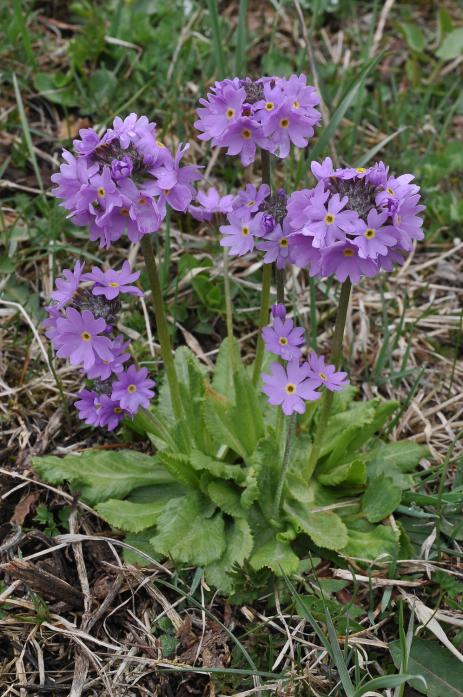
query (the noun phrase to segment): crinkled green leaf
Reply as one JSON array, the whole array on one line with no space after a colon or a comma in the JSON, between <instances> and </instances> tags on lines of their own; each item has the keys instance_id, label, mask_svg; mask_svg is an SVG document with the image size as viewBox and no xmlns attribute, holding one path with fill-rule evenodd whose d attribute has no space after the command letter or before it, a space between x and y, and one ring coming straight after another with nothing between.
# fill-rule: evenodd
<instances>
[{"instance_id":1,"label":"crinkled green leaf","mask_svg":"<svg viewBox=\"0 0 463 697\"><path fill-rule=\"evenodd\" d=\"M269 437L260 441L249 462L256 472L259 502L261 510L268 520L274 518L274 502L279 476L281 464L279 447L274 437Z\"/></svg>"},{"instance_id":2,"label":"crinkled green leaf","mask_svg":"<svg viewBox=\"0 0 463 697\"><path fill-rule=\"evenodd\" d=\"M139 532L154 525L158 520L161 513L167 501L144 503L136 503L128 500L110 499L97 505L96 509L101 516L113 527L130 532Z\"/></svg>"},{"instance_id":3,"label":"crinkled green leaf","mask_svg":"<svg viewBox=\"0 0 463 697\"><path fill-rule=\"evenodd\" d=\"M395 485L392 479L384 475L383 474L371 481L362 497L362 510L369 522L373 523L381 521L392 513L400 503L401 499L401 488Z\"/></svg>"},{"instance_id":4,"label":"crinkled green leaf","mask_svg":"<svg viewBox=\"0 0 463 697\"><path fill-rule=\"evenodd\" d=\"M408 658L407 672L422 676L426 682L426 689L421 681L409 680L410 686L429 697L463 697L463 664L437 641L414 638ZM390 653L397 668L401 668L402 654L401 642L397 640L389 644Z\"/></svg>"},{"instance_id":5,"label":"crinkled green leaf","mask_svg":"<svg viewBox=\"0 0 463 697\"><path fill-rule=\"evenodd\" d=\"M239 465L228 464L209 456L198 450L192 450L190 457L190 462L194 469L198 471L205 470L215 477L229 480L233 480L240 484L243 484L246 478L246 470Z\"/></svg>"},{"instance_id":6,"label":"crinkled green leaf","mask_svg":"<svg viewBox=\"0 0 463 697\"><path fill-rule=\"evenodd\" d=\"M297 474L290 472L287 476L285 486L287 492L290 497L301 503L306 504L310 503L313 504L315 495L314 488Z\"/></svg>"},{"instance_id":7,"label":"crinkled green leaf","mask_svg":"<svg viewBox=\"0 0 463 697\"><path fill-rule=\"evenodd\" d=\"M226 544L223 518L221 513L217 513L213 517L205 518L203 503L200 496L194 494L171 500L164 508L159 518L157 526L158 534L151 538L151 543L156 551L167 556L171 556L176 562L189 563L197 565L207 565L219 559L224 552Z\"/></svg>"},{"instance_id":8,"label":"crinkled green leaf","mask_svg":"<svg viewBox=\"0 0 463 697\"><path fill-rule=\"evenodd\" d=\"M208 493L213 502L224 512L237 518L241 518L245 516L245 511L241 504L240 495L240 491L228 482L224 482L219 480L216 480L209 483L207 490Z\"/></svg>"},{"instance_id":9,"label":"crinkled green leaf","mask_svg":"<svg viewBox=\"0 0 463 697\"><path fill-rule=\"evenodd\" d=\"M220 559L206 567L205 571L206 581L220 590L224 592L231 592L233 587L233 581L229 574L232 570L234 565L241 565L249 556L252 550L253 544L253 539L250 527L248 523L245 519L237 519L228 524L225 531L226 545L225 551Z\"/></svg>"},{"instance_id":10,"label":"crinkled green leaf","mask_svg":"<svg viewBox=\"0 0 463 697\"><path fill-rule=\"evenodd\" d=\"M331 452L330 459L330 464L335 464L344 456L349 452L348 447L349 443L353 440L356 435L372 422L375 416L375 405L372 401L368 402L356 402L352 403L348 410L331 416L328 421L327 427L324 434L321 451L321 457Z\"/></svg>"},{"instance_id":11,"label":"crinkled green leaf","mask_svg":"<svg viewBox=\"0 0 463 697\"><path fill-rule=\"evenodd\" d=\"M257 473L255 467L249 467L245 482L245 488L241 496L241 502L244 508L250 508L254 502L258 500L259 496L259 489Z\"/></svg>"},{"instance_id":12,"label":"crinkled green leaf","mask_svg":"<svg viewBox=\"0 0 463 697\"><path fill-rule=\"evenodd\" d=\"M64 457L48 456L33 458L33 464L36 470L44 480L54 484L60 484L67 480L75 490L79 490L84 499L93 504L112 498L124 497L134 489L147 485L172 483L172 477L160 463L157 457L150 456L133 450L102 451L98 450L90 450L78 455L68 455Z\"/></svg>"},{"instance_id":13,"label":"crinkled green leaf","mask_svg":"<svg viewBox=\"0 0 463 697\"><path fill-rule=\"evenodd\" d=\"M298 530L305 533L310 536L317 546L333 550L340 550L344 548L348 539L347 530L345 525L337 514L332 511L311 511L305 506L297 502L290 503L285 503L284 509L289 519Z\"/></svg>"},{"instance_id":14,"label":"crinkled green leaf","mask_svg":"<svg viewBox=\"0 0 463 697\"><path fill-rule=\"evenodd\" d=\"M411 482L411 478L405 474L413 472L416 468L421 458L425 457L428 451L426 447L410 441L381 443L366 454L368 478L371 480L383 474L391 478L395 484L403 489L408 488Z\"/></svg>"},{"instance_id":15,"label":"crinkled green leaf","mask_svg":"<svg viewBox=\"0 0 463 697\"><path fill-rule=\"evenodd\" d=\"M317 476L318 481L322 484L328 486L336 486L342 483L349 485L361 485L366 483L366 466L363 458L357 458L352 461L329 468L321 467Z\"/></svg>"},{"instance_id":16,"label":"crinkled green leaf","mask_svg":"<svg viewBox=\"0 0 463 697\"><path fill-rule=\"evenodd\" d=\"M174 453L166 451L161 451L157 456L159 460L174 479L187 487L197 488L199 485L199 479L198 475L191 464L189 455L185 455L181 453Z\"/></svg>"},{"instance_id":17,"label":"crinkled green leaf","mask_svg":"<svg viewBox=\"0 0 463 697\"><path fill-rule=\"evenodd\" d=\"M286 574L291 574L297 571L299 564L299 558L293 551L289 543L273 538L261 546L257 547L250 560L250 564L256 571L266 567L270 568L277 576L282 576L282 571Z\"/></svg>"},{"instance_id":18,"label":"crinkled green leaf","mask_svg":"<svg viewBox=\"0 0 463 697\"><path fill-rule=\"evenodd\" d=\"M237 370L234 375L235 395L234 405L231 409L231 415L234 431L240 440L247 455L251 455L254 451L265 430L263 418L259 403L257 390L250 377L242 370Z\"/></svg>"},{"instance_id":19,"label":"crinkled green leaf","mask_svg":"<svg viewBox=\"0 0 463 697\"><path fill-rule=\"evenodd\" d=\"M400 531L394 531L390 526L384 525L371 525L365 520L357 520L352 522L347 522L348 540L346 547L342 550L345 555L363 559L374 560L388 556L394 556L400 535Z\"/></svg>"},{"instance_id":20,"label":"crinkled green leaf","mask_svg":"<svg viewBox=\"0 0 463 697\"><path fill-rule=\"evenodd\" d=\"M228 405L215 399L213 402L209 395L204 405L205 425L209 432L217 441L222 443L227 446L238 455L245 459L247 454L244 446L241 441L240 435L236 433L234 423L232 422L231 409Z\"/></svg>"},{"instance_id":21,"label":"crinkled green leaf","mask_svg":"<svg viewBox=\"0 0 463 697\"><path fill-rule=\"evenodd\" d=\"M213 388L233 402L235 395L235 389L233 377L234 369L232 358L232 346L229 339L225 337L220 346L215 365L212 383ZM239 357L239 345L237 341L233 339L233 345L236 357Z\"/></svg>"},{"instance_id":22,"label":"crinkled green leaf","mask_svg":"<svg viewBox=\"0 0 463 697\"><path fill-rule=\"evenodd\" d=\"M372 436L382 430L388 421L390 417L399 407L399 402L392 400L383 401L377 400L369 400L371 401L366 403L374 405L375 413L373 420L368 424L366 428L361 430L351 442L350 447L352 451L356 451L369 441Z\"/></svg>"}]
</instances>

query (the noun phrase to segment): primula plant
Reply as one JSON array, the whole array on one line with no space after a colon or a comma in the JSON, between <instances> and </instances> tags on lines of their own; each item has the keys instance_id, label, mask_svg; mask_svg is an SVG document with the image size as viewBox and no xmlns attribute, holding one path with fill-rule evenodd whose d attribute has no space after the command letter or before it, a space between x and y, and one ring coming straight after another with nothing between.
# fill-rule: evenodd
<instances>
[{"instance_id":1,"label":"primula plant","mask_svg":"<svg viewBox=\"0 0 463 697\"><path fill-rule=\"evenodd\" d=\"M255 570L279 575L301 572L310 564L310 552L344 555L366 560L399 553L401 528L388 518L395 509L424 450L414 443L388 443L381 434L398 403L379 399L359 401L341 364L344 328L353 283L400 265L415 240L423 239L419 189L410 174L393 176L382 161L369 167L334 168L331 158L310 164L315 186L294 192L271 186L271 163L289 154L291 146L307 148L320 119L318 94L304 76L266 77L256 80L236 78L215 83L198 108L198 136L250 166L260 150L262 184L248 184L235 194L221 195L215 187L197 190L192 183L202 178L198 166L181 164L189 146L180 146L175 155L157 139L155 124L134 114L114 120L113 127L100 136L92 129L82 130L72 153L65 151L54 191L75 224L88 227L91 239L107 249L127 233L131 242L140 243L149 280L165 375L154 378L132 358L129 343L117 329L118 316L140 294L139 275L126 261L120 269L94 267L88 272L79 261L57 280L44 326L58 358L66 358L81 371L86 384L74 400L79 417L89 426L114 430L121 424L153 444L154 456L126 450L37 458L34 465L44 477L55 483L67 480L114 527L126 531L129 543L145 552L203 568L207 584L238 597L246 577L256 589ZM152 240L159 231L169 206L219 230L225 254L224 272L227 330L212 373L184 346L172 351ZM332 277L341 283L330 356L308 350L304 333L285 297L286 273L291 264L312 277ZM244 362L234 335L227 257L257 253L262 263L259 334L253 363Z\"/></svg>"}]
</instances>

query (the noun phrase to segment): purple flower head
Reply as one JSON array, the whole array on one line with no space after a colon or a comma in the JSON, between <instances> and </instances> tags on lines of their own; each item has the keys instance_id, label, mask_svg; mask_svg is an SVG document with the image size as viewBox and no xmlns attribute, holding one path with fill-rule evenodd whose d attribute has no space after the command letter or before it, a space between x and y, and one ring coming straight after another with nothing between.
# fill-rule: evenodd
<instances>
[{"instance_id":1,"label":"purple flower head","mask_svg":"<svg viewBox=\"0 0 463 697\"><path fill-rule=\"evenodd\" d=\"M286 415L290 415L295 412L301 413L305 413L305 400L314 401L320 397L320 393L315 391L316 384L309 376L309 368L307 363L299 365L299 360L297 359L292 361L285 367L278 363L274 363L270 365L271 374L262 374L262 378L264 383L262 390L268 397L268 402L272 405L281 405L283 411Z\"/></svg>"},{"instance_id":2,"label":"purple flower head","mask_svg":"<svg viewBox=\"0 0 463 697\"><path fill-rule=\"evenodd\" d=\"M101 335L105 333L107 326L103 318L96 319L91 311L85 310L81 313L74 308L68 306L65 317L58 318L56 324L57 332L53 338L58 357L68 357L72 365L82 365L86 371L93 366L98 357L104 360L111 361L114 357L111 351L111 340L106 336Z\"/></svg>"},{"instance_id":3,"label":"purple flower head","mask_svg":"<svg viewBox=\"0 0 463 697\"><path fill-rule=\"evenodd\" d=\"M322 269L322 256L321 251L313 246L313 239L302 234L298 233L294 233L288 237L289 243L289 256L291 263L301 268L308 268L310 276L317 276L321 275Z\"/></svg>"},{"instance_id":4,"label":"purple flower head","mask_svg":"<svg viewBox=\"0 0 463 697\"><path fill-rule=\"evenodd\" d=\"M195 190L192 182L201 178L198 167L194 165L180 167L180 163L184 155L190 147L188 143L184 147L180 146L176 154L175 158L157 168L151 169L150 172L156 177L157 183L152 192L160 196L160 202L161 208L167 202L174 210L181 211L186 211L195 194Z\"/></svg>"},{"instance_id":5,"label":"purple flower head","mask_svg":"<svg viewBox=\"0 0 463 697\"><path fill-rule=\"evenodd\" d=\"M329 276L334 275L339 281L344 282L348 276L352 283L357 283L362 275L369 277L374 276L378 270L377 264L372 259L364 259L359 256L359 251L357 247L349 243L339 242L323 250L323 259L322 263L323 275Z\"/></svg>"},{"instance_id":6,"label":"purple flower head","mask_svg":"<svg viewBox=\"0 0 463 697\"><path fill-rule=\"evenodd\" d=\"M196 129L203 132L198 137L202 140L212 140L212 145L217 145L222 135L226 132L230 125L236 121L242 114L242 110L246 97L246 92L240 85L238 79L217 82L207 95L207 99L200 99L201 106L197 111L199 119L194 124Z\"/></svg>"},{"instance_id":7,"label":"purple flower head","mask_svg":"<svg viewBox=\"0 0 463 697\"><path fill-rule=\"evenodd\" d=\"M42 321L41 325L45 330L45 334L50 341L54 342L54 338L58 332L57 327L57 322L58 318L62 317L60 310L57 305L50 305L46 309L48 315L47 319Z\"/></svg>"},{"instance_id":8,"label":"purple flower head","mask_svg":"<svg viewBox=\"0 0 463 697\"><path fill-rule=\"evenodd\" d=\"M352 242L359 250L359 256L365 259L371 259L376 260L379 255L385 256L388 252L388 248L397 244L397 235L394 234L394 228L390 225L383 226L389 216L388 212L378 213L374 208L368 213L367 222L361 221L355 231L355 237Z\"/></svg>"},{"instance_id":9,"label":"purple flower head","mask_svg":"<svg viewBox=\"0 0 463 697\"><path fill-rule=\"evenodd\" d=\"M259 241L256 248L266 252L264 256L264 263L270 263L275 262L278 269L283 269L290 261L290 246L289 238L292 233L290 228L288 219L286 217L282 225L277 224L271 232L263 237L263 241Z\"/></svg>"},{"instance_id":10,"label":"purple flower head","mask_svg":"<svg viewBox=\"0 0 463 697\"><path fill-rule=\"evenodd\" d=\"M84 263L76 261L73 270L64 269L62 273L62 277L58 277L55 282L56 290L51 293L51 298L57 303L55 307L60 308L64 306L72 300L78 288L83 277L83 273Z\"/></svg>"},{"instance_id":11,"label":"purple flower head","mask_svg":"<svg viewBox=\"0 0 463 697\"><path fill-rule=\"evenodd\" d=\"M255 236L260 236L260 221L257 216L251 217L251 213L246 213L230 212L227 217L230 225L222 225L219 229L223 236L220 242L221 247L229 247L229 254L241 256L251 251L254 247L254 242Z\"/></svg>"},{"instance_id":12,"label":"purple flower head","mask_svg":"<svg viewBox=\"0 0 463 697\"><path fill-rule=\"evenodd\" d=\"M78 412L78 417L87 424L95 427L100 425L102 402L101 404L102 395L94 391L85 389L78 392L77 395L79 398L74 404Z\"/></svg>"},{"instance_id":13,"label":"purple flower head","mask_svg":"<svg viewBox=\"0 0 463 697\"><path fill-rule=\"evenodd\" d=\"M128 342L124 342L122 336L119 336L112 340L110 348L111 352L114 356L112 360L103 360L98 357L92 367L86 371L87 377L92 380L97 379L104 381L109 379L112 374L120 374L124 369L123 364L130 358L130 354L127 352Z\"/></svg>"},{"instance_id":14,"label":"purple flower head","mask_svg":"<svg viewBox=\"0 0 463 697\"><path fill-rule=\"evenodd\" d=\"M111 166L111 173L112 177L116 182L127 177L131 176L133 169L133 163L131 158L127 154L121 159L112 161Z\"/></svg>"},{"instance_id":15,"label":"purple flower head","mask_svg":"<svg viewBox=\"0 0 463 697\"><path fill-rule=\"evenodd\" d=\"M87 161L87 159L82 157L77 159L67 150L63 150L62 154L64 162L60 167L60 171L51 176L51 181L57 184L51 193L58 198L64 199L60 205L74 214L77 210L77 202L82 188L87 185L91 177L97 173L99 168L98 165Z\"/></svg>"},{"instance_id":16,"label":"purple flower head","mask_svg":"<svg viewBox=\"0 0 463 697\"><path fill-rule=\"evenodd\" d=\"M258 189L251 184L247 184L245 188L239 191L234 201L233 209L237 211L247 210L252 213L256 212L260 209L261 205L270 194L270 187L266 184L260 185Z\"/></svg>"},{"instance_id":17,"label":"purple flower head","mask_svg":"<svg viewBox=\"0 0 463 697\"><path fill-rule=\"evenodd\" d=\"M148 407L150 400L154 395L154 391L150 388L154 387L156 383L148 377L148 371L146 368L136 369L135 365L130 365L128 369L123 373L119 377L113 384L112 389L111 399L118 401L122 409L126 410L132 415L136 413L140 407Z\"/></svg>"},{"instance_id":18,"label":"purple flower head","mask_svg":"<svg viewBox=\"0 0 463 697\"><path fill-rule=\"evenodd\" d=\"M338 241L342 241L346 239L346 232L353 232L356 228L358 216L353 210L344 210L348 203L348 196L340 198L339 194L335 194L326 201L326 192L321 188L315 192L310 205L309 216L309 220L301 230L302 234L313 237L313 246L317 248L324 248L332 245Z\"/></svg>"},{"instance_id":19,"label":"purple flower head","mask_svg":"<svg viewBox=\"0 0 463 697\"><path fill-rule=\"evenodd\" d=\"M100 421L99 425L107 428L108 431L113 431L119 424L126 415L130 415L130 413L122 408L118 401L113 399L107 395L102 394L100 397L101 408L100 406Z\"/></svg>"},{"instance_id":20,"label":"purple flower head","mask_svg":"<svg viewBox=\"0 0 463 697\"><path fill-rule=\"evenodd\" d=\"M309 355L308 364L310 372L309 373L310 378L316 382L318 387L323 384L328 390L336 392L338 391L342 391L349 383L346 372L336 371L336 367L331 364L326 364L324 356L318 356L313 350Z\"/></svg>"},{"instance_id":21,"label":"purple flower head","mask_svg":"<svg viewBox=\"0 0 463 697\"><path fill-rule=\"evenodd\" d=\"M92 267L92 272L84 275L84 280L93 282L92 294L96 295L104 295L107 300L112 300L122 293L143 296L143 292L133 284L140 277L140 272L132 272L129 262L125 261L122 266L121 270L118 271L111 269L103 271L97 267Z\"/></svg>"},{"instance_id":22,"label":"purple flower head","mask_svg":"<svg viewBox=\"0 0 463 697\"><path fill-rule=\"evenodd\" d=\"M243 166L248 166L254 161L257 146L268 149L267 145L267 141L263 134L261 126L255 121L246 116L240 118L229 126L225 134L221 136L220 144L227 148L227 154L233 156L239 154Z\"/></svg>"},{"instance_id":23,"label":"purple flower head","mask_svg":"<svg viewBox=\"0 0 463 697\"><path fill-rule=\"evenodd\" d=\"M203 221L211 221L214 214L225 214L232 211L235 197L232 195L221 196L215 187L211 187L206 191L197 191L196 200L199 205L190 205L188 211L196 220Z\"/></svg>"},{"instance_id":24,"label":"purple flower head","mask_svg":"<svg viewBox=\"0 0 463 697\"><path fill-rule=\"evenodd\" d=\"M100 144L100 139L98 135L94 129L90 128L86 129L80 129L79 132L80 139L73 140L73 145L74 149L79 155L88 156L92 154Z\"/></svg>"},{"instance_id":25,"label":"purple flower head","mask_svg":"<svg viewBox=\"0 0 463 697\"><path fill-rule=\"evenodd\" d=\"M295 327L292 319L282 319L278 316L274 318L272 326L267 326L262 329L262 335L267 351L279 356L285 360L289 361L300 358L301 354L300 346L304 343L304 330L300 327Z\"/></svg>"}]
</instances>

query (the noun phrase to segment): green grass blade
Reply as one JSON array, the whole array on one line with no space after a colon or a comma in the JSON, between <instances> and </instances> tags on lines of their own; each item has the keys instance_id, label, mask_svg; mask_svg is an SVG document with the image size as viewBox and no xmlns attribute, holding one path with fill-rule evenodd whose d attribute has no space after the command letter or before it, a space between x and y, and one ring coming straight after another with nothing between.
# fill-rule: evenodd
<instances>
[{"instance_id":1,"label":"green grass blade","mask_svg":"<svg viewBox=\"0 0 463 697\"><path fill-rule=\"evenodd\" d=\"M41 192L44 193L44 188L42 179L35 152L27 119L21 94L15 73L13 73L13 84L20 120L24 136L29 152L31 161L38 184Z\"/></svg>"},{"instance_id":2,"label":"green grass blade","mask_svg":"<svg viewBox=\"0 0 463 697\"><path fill-rule=\"evenodd\" d=\"M368 692L371 693L375 690L382 689L389 689L397 687L411 680L418 680L422 681L424 687L426 688L427 684L423 676L419 675L398 674L396 675L386 675L375 678L366 683L360 687L354 692L353 697L361 697Z\"/></svg>"},{"instance_id":3,"label":"green grass blade","mask_svg":"<svg viewBox=\"0 0 463 697\"><path fill-rule=\"evenodd\" d=\"M224 58L222 39L219 21L219 17L217 4L217 0L208 0L209 13L214 51L215 52L220 80L225 77L226 70L225 57Z\"/></svg>"},{"instance_id":4,"label":"green grass blade","mask_svg":"<svg viewBox=\"0 0 463 697\"><path fill-rule=\"evenodd\" d=\"M392 140L403 132L409 127L403 126L398 129L393 133L385 138L370 149L355 162L353 166L357 167L361 167L365 166L368 162Z\"/></svg>"},{"instance_id":5,"label":"green grass blade","mask_svg":"<svg viewBox=\"0 0 463 697\"><path fill-rule=\"evenodd\" d=\"M327 607L325 607L325 614L332 655L346 696L347 697L354 697L355 693L355 689L350 677L346 663L339 643L334 625L331 616Z\"/></svg>"},{"instance_id":6,"label":"green grass blade","mask_svg":"<svg viewBox=\"0 0 463 697\"><path fill-rule=\"evenodd\" d=\"M13 4L14 6L14 14L17 27L19 31L27 58L30 67L34 68L38 67L32 46L29 32L23 10L21 0L14 0Z\"/></svg>"},{"instance_id":7,"label":"green grass blade","mask_svg":"<svg viewBox=\"0 0 463 697\"><path fill-rule=\"evenodd\" d=\"M367 76L373 71L383 57L384 51L371 60L368 61L360 73L351 84L349 88L331 118L329 123L323 131L320 137L310 153L311 160L317 159L325 150L330 140L333 136L346 112L353 102L359 90Z\"/></svg>"},{"instance_id":8,"label":"green grass blade","mask_svg":"<svg viewBox=\"0 0 463 697\"><path fill-rule=\"evenodd\" d=\"M235 65L235 75L244 77L244 73L246 66L246 42L247 44L246 20L248 4L248 0L240 0L238 21L236 46Z\"/></svg>"}]
</instances>

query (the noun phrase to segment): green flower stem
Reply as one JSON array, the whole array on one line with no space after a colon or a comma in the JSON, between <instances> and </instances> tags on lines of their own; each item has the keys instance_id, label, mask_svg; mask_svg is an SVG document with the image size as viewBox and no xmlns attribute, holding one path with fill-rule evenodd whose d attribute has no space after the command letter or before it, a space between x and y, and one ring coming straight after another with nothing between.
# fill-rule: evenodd
<instances>
[{"instance_id":1,"label":"green flower stem","mask_svg":"<svg viewBox=\"0 0 463 697\"><path fill-rule=\"evenodd\" d=\"M276 289L277 293L276 302L280 304L285 304L285 273L284 269L277 269L275 266L275 275Z\"/></svg>"},{"instance_id":2,"label":"green flower stem","mask_svg":"<svg viewBox=\"0 0 463 697\"><path fill-rule=\"evenodd\" d=\"M296 413L287 418L287 430L280 474L275 497L274 508L274 519L278 520L279 516L284 485L289 467L290 463L289 455L290 453L292 443L294 439L296 424Z\"/></svg>"},{"instance_id":3,"label":"green flower stem","mask_svg":"<svg viewBox=\"0 0 463 697\"><path fill-rule=\"evenodd\" d=\"M340 363L344 333L351 289L351 283L348 278L342 285L335 325L330 358L331 362L338 368ZM323 396L318 424L306 469L306 474L310 475L313 471L319 456L324 433L326 428L334 396L334 393L326 389Z\"/></svg>"},{"instance_id":4,"label":"green flower stem","mask_svg":"<svg viewBox=\"0 0 463 697\"><path fill-rule=\"evenodd\" d=\"M263 264L262 281L261 302L259 320L259 332L257 342L255 363L254 364L253 381L254 385L258 384L260 377L265 348L261 333L263 327L267 326L270 306L270 294L272 275L272 266L269 264ZM262 176L262 182L271 185L271 177L270 156L268 151L261 149Z\"/></svg>"},{"instance_id":5,"label":"green flower stem","mask_svg":"<svg viewBox=\"0 0 463 697\"><path fill-rule=\"evenodd\" d=\"M150 235L144 235L141 240L141 247L144 258L152 293L152 299L156 322L158 338L160 343L162 356L168 381L172 404L173 409L176 419L181 419L183 415L179 386L174 363L171 344L163 300L160 282L154 253Z\"/></svg>"}]
</instances>

